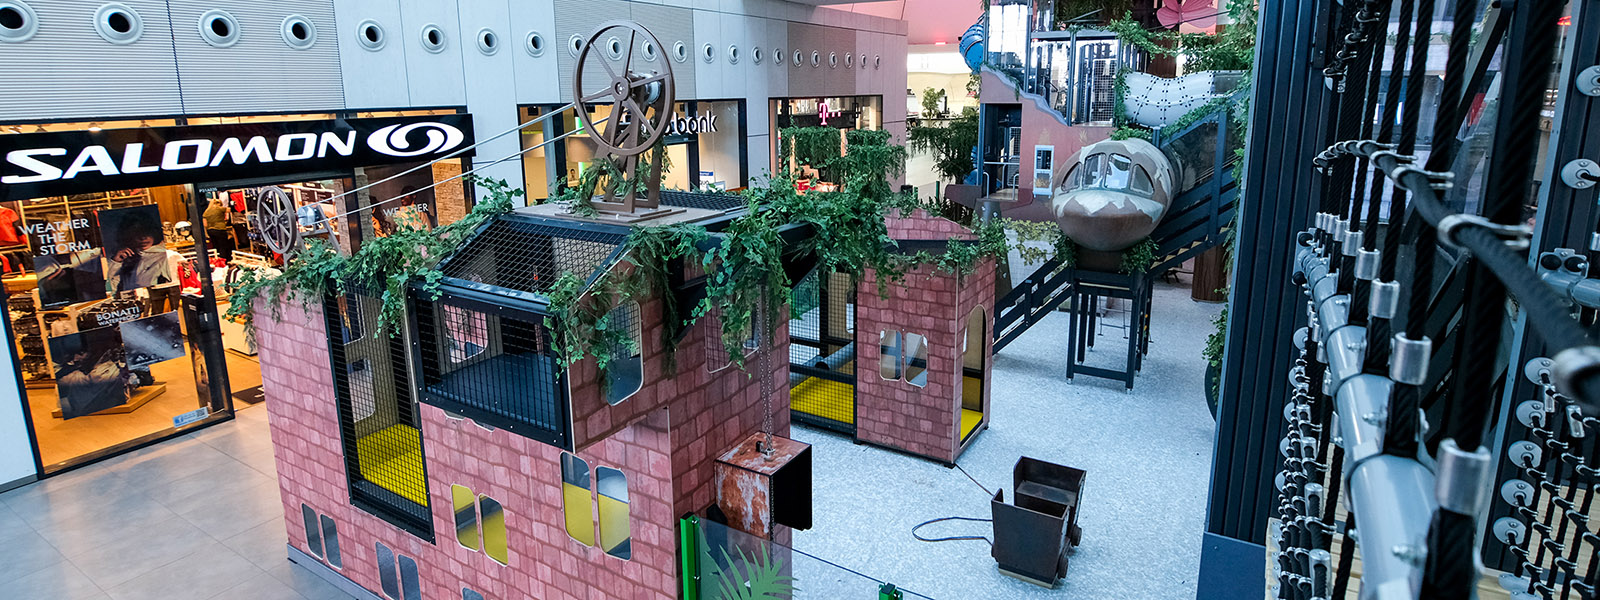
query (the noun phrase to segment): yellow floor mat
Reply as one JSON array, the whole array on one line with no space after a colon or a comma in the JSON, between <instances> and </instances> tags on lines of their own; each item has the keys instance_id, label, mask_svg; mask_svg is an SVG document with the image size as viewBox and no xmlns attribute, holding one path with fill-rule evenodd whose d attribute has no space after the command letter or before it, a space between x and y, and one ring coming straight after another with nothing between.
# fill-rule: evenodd
<instances>
[{"instance_id":1,"label":"yellow floor mat","mask_svg":"<svg viewBox=\"0 0 1600 600\"><path fill-rule=\"evenodd\" d=\"M850 424L855 424L853 393L853 386L840 382L813 377L805 380L791 390L790 394L792 410L814 416Z\"/></svg>"},{"instance_id":2,"label":"yellow floor mat","mask_svg":"<svg viewBox=\"0 0 1600 600\"><path fill-rule=\"evenodd\" d=\"M982 421L983 414L977 411L966 409L962 409L961 414L961 440L964 442L976 429Z\"/></svg>"},{"instance_id":3,"label":"yellow floor mat","mask_svg":"<svg viewBox=\"0 0 1600 600\"><path fill-rule=\"evenodd\" d=\"M416 429L406 425L397 424L357 439L357 446L361 476L368 481L420 505L428 505L426 482L424 478L420 434Z\"/></svg>"}]
</instances>

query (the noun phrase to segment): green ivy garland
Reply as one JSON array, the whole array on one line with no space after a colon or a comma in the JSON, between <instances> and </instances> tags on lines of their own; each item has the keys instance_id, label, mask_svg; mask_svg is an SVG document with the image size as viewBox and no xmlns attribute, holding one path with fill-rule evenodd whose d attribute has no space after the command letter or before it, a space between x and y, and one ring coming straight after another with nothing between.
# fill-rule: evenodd
<instances>
[{"instance_id":1,"label":"green ivy garland","mask_svg":"<svg viewBox=\"0 0 1600 600\"><path fill-rule=\"evenodd\" d=\"M511 188L505 181L468 177L485 195L467 215L455 222L428 229L403 223L391 235L364 241L359 250L350 256L343 256L321 239L308 240L302 250L291 257L278 276L270 276L258 271L246 271L233 283L228 285L230 305L224 316L241 320L250 336L254 335L254 307L262 297L274 301L285 293L298 294L301 301L308 302L321 296L329 281L335 282L341 295L352 285L374 292L382 291L377 327L394 335L403 328L389 326L404 322L406 286L419 281L424 293L436 296L442 273L435 268L439 261L451 252L484 222L511 209L514 198L523 196L523 190ZM274 316L280 316L280 306L274 305Z\"/></svg>"},{"instance_id":2,"label":"green ivy garland","mask_svg":"<svg viewBox=\"0 0 1600 600\"><path fill-rule=\"evenodd\" d=\"M1152 239L1147 237L1123 252L1119 266L1119 272L1126 274L1142 274L1147 272L1155 262L1158 247Z\"/></svg>"}]
</instances>

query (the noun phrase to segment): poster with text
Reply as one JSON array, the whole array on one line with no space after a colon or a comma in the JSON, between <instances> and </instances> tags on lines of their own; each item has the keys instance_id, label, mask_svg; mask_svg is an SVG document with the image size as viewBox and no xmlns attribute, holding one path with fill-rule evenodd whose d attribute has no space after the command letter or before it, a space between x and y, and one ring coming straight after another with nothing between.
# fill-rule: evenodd
<instances>
[{"instance_id":1,"label":"poster with text","mask_svg":"<svg viewBox=\"0 0 1600 600\"><path fill-rule=\"evenodd\" d=\"M126 367L123 361L123 346L119 328L109 327L49 338L48 342L63 419L70 419L95 413L124 404L128 400Z\"/></svg>"},{"instance_id":2,"label":"poster with text","mask_svg":"<svg viewBox=\"0 0 1600 600\"><path fill-rule=\"evenodd\" d=\"M106 286L99 249L88 249L58 254L52 254L35 257L34 263L41 306L49 308L106 298Z\"/></svg>"},{"instance_id":3,"label":"poster with text","mask_svg":"<svg viewBox=\"0 0 1600 600\"><path fill-rule=\"evenodd\" d=\"M119 326L126 353L126 363L129 369L137 369L147 367L156 363L183 357L186 353L185 342L177 310L161 314L122 323Z\"/></svg>"},{"instance_id":4,"label":"poster with text","mask_svg":"<svg viewBox=\"0 0 1600 600\"><path fill-rule=\"evenodd\" d=\"M98 218L111 291L124 292L173 282L175 277L169 266L161 217L158 207L153 204L98 211Z\"/></svg>"}]
</instances>

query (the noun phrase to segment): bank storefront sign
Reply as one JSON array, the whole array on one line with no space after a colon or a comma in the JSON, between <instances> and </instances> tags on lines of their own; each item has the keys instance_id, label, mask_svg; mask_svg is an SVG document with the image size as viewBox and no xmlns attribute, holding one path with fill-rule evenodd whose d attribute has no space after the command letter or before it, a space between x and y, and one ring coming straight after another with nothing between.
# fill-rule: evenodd
<instances>
[{"instance_id":1,"label":"bank storefront sign","mask_svg":"<svg viewBox=\"0 0 1600 600\"><path fill-rule=\"evenodd\" d=\"M676 115L668 121L664 135L673 138L685 138L699 135L705 133L718 133L718 116L710 110L706 110L697 115L688 116ZM623 111L623 117L619 122L619 126L626 126L630 124L631 116L628 111Z\"/></svg>"},{"instance_id":2,"label":"bank storefront sign","mask_svg":"<svg viewBox=\"0 0 1600 600\"><path fill-rule=\"evenodd\" d=\"M261 178L317 171L349 170L364 166L420 162L443 157L473 144L470 114L304 121L0 135L0 201L155 186Z\"/></svg>"}]
</instances>

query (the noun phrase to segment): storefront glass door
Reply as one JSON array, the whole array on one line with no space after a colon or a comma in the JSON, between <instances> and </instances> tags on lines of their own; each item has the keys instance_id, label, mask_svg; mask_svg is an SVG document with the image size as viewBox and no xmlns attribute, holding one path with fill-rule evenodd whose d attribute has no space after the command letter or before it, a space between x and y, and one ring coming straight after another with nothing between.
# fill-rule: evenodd
<instances>
[{"instance_id":1,"label":"storefront glass door","mask_svg":"<svg viewBox=\"0 0 1600 600\"><path fill-rule=\"evenodd\" d=\"M212 394L212 386L226 386L226 377L207 376L204 355L207 312L197 269L189 198L183 185L42 198L0 203L0 266L4 269L5 309L26 390L26 402L42 464L47 474L214 419L226 418L232 409L224 394Z\"/></svg>"}]
</instances>

